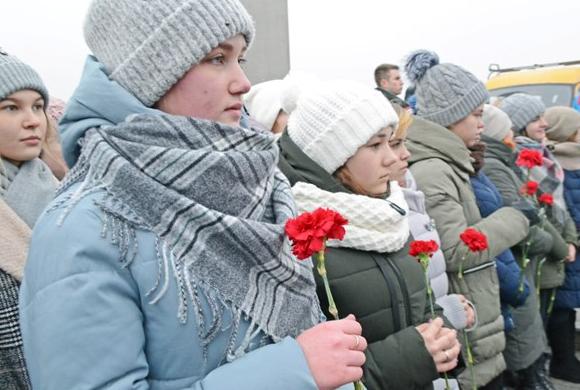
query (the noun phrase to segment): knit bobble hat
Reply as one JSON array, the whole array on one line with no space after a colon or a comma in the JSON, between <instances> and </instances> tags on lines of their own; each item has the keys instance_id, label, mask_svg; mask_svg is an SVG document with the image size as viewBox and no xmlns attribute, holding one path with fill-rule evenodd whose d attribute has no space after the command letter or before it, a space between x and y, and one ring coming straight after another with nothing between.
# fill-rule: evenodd
<instances>
[{"instance_id":1,"label":"knit bobble hat","mask_svg":"<svg viewBox=\"0 0 580 390\"><path fill-rule=\"evenodd\" d=\"M283 80L270 80L252 86L251 90L243 98L245 105L249 112L250 116L271 130L282 108L281 97L284 91L285 83Z\"/></svg>"},{"instance_id":2,"label":"knit bobble hat","mask_svg":"<svg viewBox=\"0 0 580 390\"><path fill-rule=\"evenodd\" d=\"M483 117L484 129L483 134L498 141L502 141L511 133L512 123L508 115L500 109L492 105L484 104Z\"/></svg>"},{"instance_id":3,"label":"knit bobble hat","mask_svg":"<svg viewBox=\"0 0 580 390\"><path fill-rule=\"evenodd\" d=\"M48 92L41 78L35 70L15 57L8 54L0 48L0 100L4 100L13 93L27 89L36 91L41 95L44 100L44 107L48 106L49 98Z\"/></svg>"},{"instance_id":4,"label":"knit bobble hat","mask_svg":"<svg viewBox=\"0 0 580 390\"><path fill-rule=\"evenodd\" d=\"M418 115L425 119L446 127L459 121L466 117L475 109L489 99L489 95L483 83L471 73L456 65L448 63L439 63L439 58L436 53L425 50L419 50L410 54L405 63L405 71L411 83L416 86L416 94Z\"/></svg>"},{"instance_id":5,"label":"knit bobble hat","mask_svg":"<svg viewBox=\"0 0 580 390\"><path fill-rule=\"evenodd\" d=\"M357 152L358 148L366 143L383 128L389 127L396 128L398 121L398 117L389 102L380 92L354 82L337 81L319 85L315 88L310 88L301 93L288 121L288 134L301 150L327 172L332 174Z\"/></svg>"},{"instance_id":6,"label":"knit bobble hat","mask_svg":"<svg viewBox=\"0 0 580 390\"><path fill-rule=\"evenodd\" d=\"M514 130L518 132L522 131L532 121L543 114L546 109L542 99L538 96L534 96L523 93L515 93L505 98L501 103L500 107L510 118L512 122Z\"/></svg>"},{"instance_id":7,"label":"knit bobble hat","mask_svg":"<svg viewBox=\"0 0 580 390\"><path fill-rule=\"evenodd\" d=\"M93 0L85 20L84 33L86 43L96 57L105 67L111 79L117 82L136 97L146 106L152 106L195 65L222 42L242 33L249 46L254 36L254 24L249 14L238 0Z\"/></svg>"},{"instance_id":8,"label":"knit bobble hat","mask_svg":"<svg viewBox=\"0 0 580 390\"><path fill-rule=\"evenodd\" d=\"M561 106L547 108L545 112L545 118L549 127L546 133L547 138L558 143L562 142L566 142L580 130L580 112L577 111L569 107Z\"/></svg>"}]
</instances>

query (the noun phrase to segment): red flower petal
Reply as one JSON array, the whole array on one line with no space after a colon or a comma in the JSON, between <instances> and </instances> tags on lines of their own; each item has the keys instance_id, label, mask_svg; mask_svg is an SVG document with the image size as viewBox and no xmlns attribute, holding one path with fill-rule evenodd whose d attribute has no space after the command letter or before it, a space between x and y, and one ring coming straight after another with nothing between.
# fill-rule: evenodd
<instances>
[{"instance_id":1,"label":"red flower petal","mask_svg":"<svg viewBox=\"0 0 580 390\"><path fill-rule=\"evenodd\" d=\"M543 157L541 152L537 150L531 149L523 149L519 154L516 161L516 165L530 169L536 166L543 166Z\"/></svg>"},{"instance_id":2,"label":"red flower petal","mask_svg":"<svg viewBox=\"0 0 580 390\"><path fill-rule=\"evenodd\" d=\"M343 240L345 233L344 225L349 222L337 212L329 209L319 208L310 213L306 212L293 219L288 220L285 227L285 231L287 235L292 242L293 248L293 253L300 259L304 259L310 257L315 253L323 250L327 239L336 239Z\"/></svg>"},{"instance_id":3,"label":"red flower petal","mask_svg":"<svg viewBox=\"0 0 580 390\"><path fill-rule=\"evenodd\" d=\"M464 232L460 234L460 239L466 244L470 251L475 252L482 251L488 248L487 237L482 233L472 228L467 228Z\"/></svg>"}]
</instances>

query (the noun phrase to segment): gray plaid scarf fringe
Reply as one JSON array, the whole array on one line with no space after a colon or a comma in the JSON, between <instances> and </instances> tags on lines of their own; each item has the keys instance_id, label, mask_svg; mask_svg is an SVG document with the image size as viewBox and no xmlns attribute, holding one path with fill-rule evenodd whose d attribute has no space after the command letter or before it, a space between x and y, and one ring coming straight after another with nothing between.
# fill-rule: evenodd
<instances>
[{"instance_id":1,"label":"gray plaid scarf fringe","mask_svg":"<svg viewBox=\"0 0 580 390\"><path fill-rule=\"evenodd\" d=\"M284 234L284 222L296 213L288 181L277 168L278 150L271 134L241 127L236 128L198 119L165 115L135 115L117 126L90 130L85 137L81 157L61 187L60 194L76 183L81 182L78 188L58 204L67 204L60 223L79 200L90 193L105 188L107 195L98 205L105 214L102 237L107 237L120 249L122 266L129 266L138 252L135 228L145 228L155 233L158 238L156 244L159 267L157 281L147 293L153 305L162 297L168 286L170 273L174 275L179 294L178 318L183 323L187 321L188 311L195 315L204 351L221 330L223 308L228 307L233 311L234 319L226 357L230 361L244 354L251 340L262 331L276 341L288 336L295 336L319 322L321 318L310 261L299 262L291 255L289 243ZM240 344L237 339L238 326L242 315L252 323ZM205 319L201 309L200 292L207 299L212 313Z\"/></svg>"}]
</instances>

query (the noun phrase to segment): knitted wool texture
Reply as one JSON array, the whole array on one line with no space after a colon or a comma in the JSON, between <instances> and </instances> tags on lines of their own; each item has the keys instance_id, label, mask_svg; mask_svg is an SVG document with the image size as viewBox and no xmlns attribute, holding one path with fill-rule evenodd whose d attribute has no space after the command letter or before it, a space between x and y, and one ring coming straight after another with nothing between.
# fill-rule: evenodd
<instances>
[{"instance_id":1,"label":"knitted wool texture","mask_svg":"<svg viewBox=\"0 0 580 390\"><path fill-rule=\"evenodd\" d=\"M41 95L44 100L45 108L49 101L49 97L48 92L43 82L37 72L28 65L24 63L15 57L8 54L0 49L0 100L3 100L15 92L28 89L36 91Z\"/></svg>"},{"instance_id":2,"label":"knitted wool texture","mask_svg":"<svg viewBox=\"0 0 580 390\"><path fill-rule=\"evenodd\" d=\"M540 97L522 93L516 93L505 98L501 103L500 107L509 117L512 122L514 131L520 132L525 129L526 126L535 119L543 114L546 109L544 104Z\"/></svg>"},{"instance_id":3,"label":"knitted wool texture","mask_svg":"<svg viewBox=\"0 0 580 390\"><path fill-rule=\"evenodd\" d=\"M123 0L93 0L86 18L84 28L85 41L100 62L105 65L111 79L116 81L135 96L146 106L150 107L160 99L192 66L197 64L213 49L226 40L239 34L243 34L249 46L254 36L254 25L250 16L238 0L153 0L149 1Z\"/></svg>"},{"instance_id":4,"label":"knitted wool texture","mask_svg":"<svg viewBox=\"0 0 580 390\"><path fill-rule=\"evenodd\" d=\"M550 107L545 112L545 118L548 124L548 129L546 132L547 138L556 142L566 142L580 130L580 112L577 111L569 107L562 107Z\"/></svg>"},{"instance_id":5,"label":"knitted wool texture","mask_svg":"<svg viewBox=\"0 0 580 390\"><path fill-rule=\"evenodd\" d=\"M485 102L489 96L484 84L471 73L459 66L448 63L440 64L437 54L426 50L420 50L410 54L406 62L405 70L410 80L416 87L416 91L418 115L428 120L446 127L459 121L466 117L476 108Z\"/></svg>"},{"instance_id":6,"label":"knitted wool texture","mask_svg":"<svg viewBox=\"0 0 580 390\"><path fill-rule=\"evenodd\" d=\"M290 115L288 123L288 132L290 137L303 152L327 172L332 174L356 153L357 149L364 144L382 129L388 127L396 128L398 121L398 117L390 104L381 93L358 83L341 81L336 81L302 92L299 97L295 108Z\"/></svg>"},{"instance_id":7,"label":"knitted wool texture","mask_svg":"<svg viewBox=\"0 0 580 390\"><path fill-rule=\"evenodd\" d=\"M29 244L31 237L31 229L14 211L5 201L0 198L0 235L0 253L3 253L0 257L0 268L19 281L21 281L28 251Z\"/></svg>"},{"instance_id":8,"label":"knitted wool texture","mask_svg":"<svg viewBox=\"0 0 580 390\"><path fill-rule=\"evenodd\" d=\"M295 336L319 322L320 315L310 261L299 262L290 254L290 246L284 232L284 222L296 215L288 181L277 168L278 154L274 136L268 132L248 128L227 126L214 122L181 116L140 114L129 117L127 121L115 126L91 130L87 133L79 161L67 176L61 187L61 193L77 182L83 183L71 196L78 199L97 188L106 188L107 196L99 205L108 216L117 220L111 226L143 226L157 235L171 256L165 256L159 269L172 270L178 285L188 287L179 291L180 306L177 315L181 322L187 321L189 306L199 325L201 342L206 345L220 332L225 321L238 322L242 315L251 317L252 323L245 334L233 334L232 340L240 338L241 343L231 342L224 353L228 360L232 360L244 353L257 328L277 341L287 336ZM123 233L114 238L126 263L131 261L131 233ZM201 293L212 310L212 316L204 318L200 304ZM234 313L233 318L225 319L220 305L227 305ZM158 284L155 294L160 297L164 294L165 288Z\"/></svg>"},{"instance_id":9,"label":"knitted wool texture","mask_svg":"<svg viewBox=\"0 0 580 390\"><path fill-rule=\"evenodd\" d=\"M492 105L486 104L484 107L483 115L484 129L484 134L489 137L501 142L509 135L512 127L512 123L508 115L500 109Z\"/></svg>"},{"instance_id":10,"label":"knitted wool texture","mask_svg":"<svg viewBox=\"0 0 580 390\"><path fill-rule=\"evenodd\" d=\"M336 210L350 222L345 227L346 233L343 240L329 240L327 244L330 247L344 247L367 251L375 251L381 253L389 253L397 251L405 245L410 233L408 215L409 210L400 186L395 182L390 183L391 193L388 200L396 204L407 212L404 216L395 211L384 199L379 199L361 195L338 192L334 193L322 190L312 184L297 182L292 189L299 213L312 211L321 206Z\"/></svg>"},{"instance_id":11,"label":"knitted wool texture","mask_svg":"<svg viewBox=\"0 0 580 390\"><path fill-rule=\"evenodd\" d=\"M285 85L285 80L271 80L266 82L260 83L252 86L251 91L244 96L244 103L250 114L250 116L271 130L277 118L279 113L282 109L281 97L284 91Z\"/></svg>"}]
</instances>

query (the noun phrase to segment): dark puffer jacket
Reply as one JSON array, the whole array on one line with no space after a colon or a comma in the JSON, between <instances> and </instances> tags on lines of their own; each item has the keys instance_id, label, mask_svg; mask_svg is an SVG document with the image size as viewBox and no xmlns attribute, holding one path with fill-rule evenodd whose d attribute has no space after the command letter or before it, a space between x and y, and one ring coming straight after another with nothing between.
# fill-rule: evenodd
<instances>
[{"instance_id":1,"label":"dark puffer jacket","mask_svg":"<svg viewBox=\"0 0 580 390\"><path fill-rule=\"evenodd\" d=\"M430 313L422 269L415 259L408 256L408 245L394 253L384 254L345 248L328 248L326 255L328 275L332 292L340 314L344 316L350 313L354 314L362 325L363 333L369 344L366 354L367 359L364 369L363 381L368 390L391 389L432 389L431 382L439 377L432 358L428 352L421 336L414 327L430 318ZM331 192L350 192L339 182L321 168L298 148L286 133L279 140L281 152L279 166L293 185L299 181L316 185L320 189ZM318 294L323 308L329 307L321 279L317 276Z\"/></svg>"},{"instance_id":2,"label":"dark puffer jacket","mask_svg":"<svg viewBox=\"0 0 580 390\"><path fill-rule=\"evenodd\" d=\"M558 161L560 161L564 169L565 178L564 181L564 196L568 210L575 224L577 231L580 232L580 145L576 143L567 142L555 145L554 155ZM577 249L576 260L571 263L567 263L565 268L566 276L564 283L558 290L554 307L566 309L571 309L580 307L580 251Z\"/></svg>"},{"instance_id":3,"label":"dark puffer jacket","mask_svg":"<svg viewBox=\"0 0 580 390\"><path fill-rule=\"evenodd\" d=\"M523 278L524 288L521 292L519 290L520 280L523 276L511 250L508 249L496 256L496 263L498 276L500 287L500 296L502 315L504 318L505 331L509 331L514 328L514 324L510 307L517 307L523 304L530 293L529 284L525 278ZM504 206L499 193L493 184L485 174L481 172L470 179L482 217L485 217Z\"/></svg>"}]
</instances>

